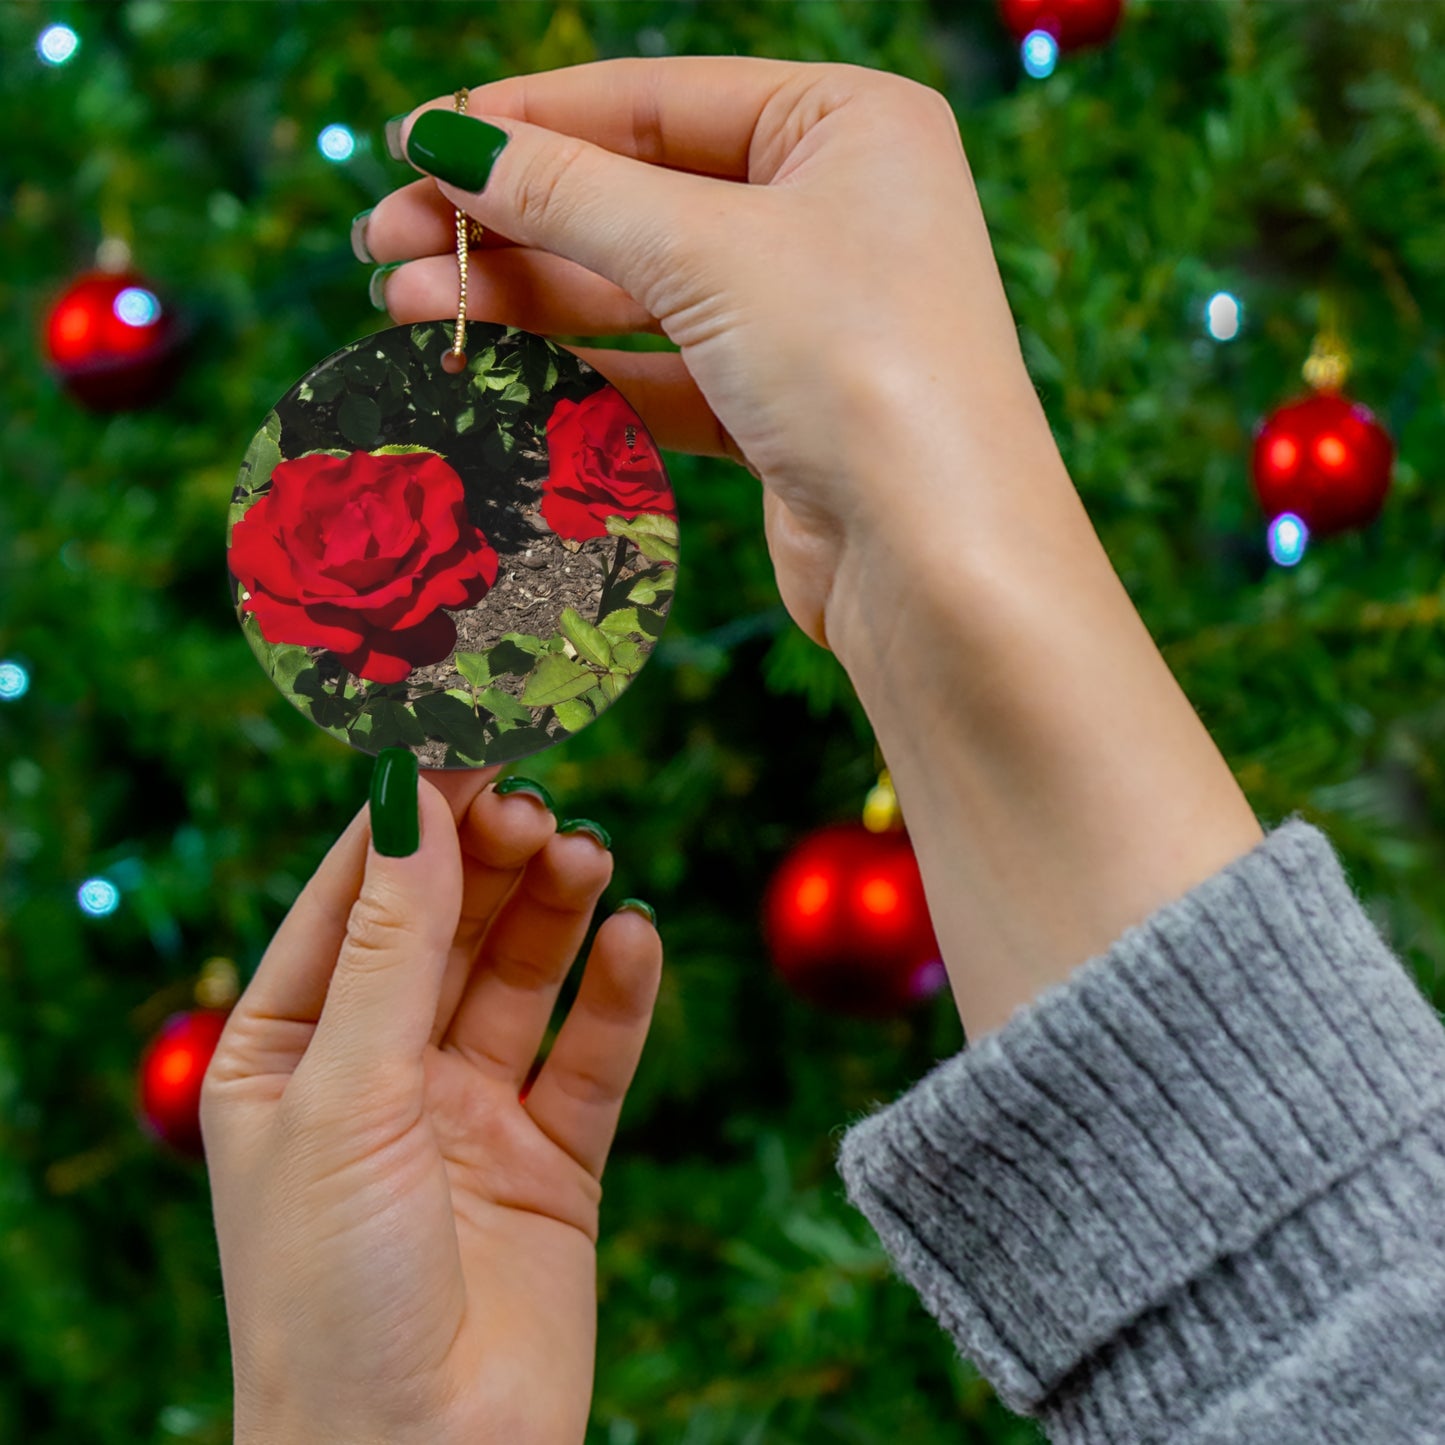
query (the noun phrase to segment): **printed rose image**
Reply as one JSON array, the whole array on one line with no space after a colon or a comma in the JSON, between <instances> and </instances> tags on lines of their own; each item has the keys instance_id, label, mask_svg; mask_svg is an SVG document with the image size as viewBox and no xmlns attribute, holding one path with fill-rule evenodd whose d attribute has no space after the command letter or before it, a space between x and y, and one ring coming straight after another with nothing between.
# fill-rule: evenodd
<instances>
[{"instance_id":1,"label":"printed rose image","mask_svg":"<svg viewBox=\"0 0 1445 1445\"><path fill-rule=\"evenodd\" d=\"M578 542L608 535L605 522L608 515L632 518L642 514L674 511L673 497L660 456L639 423L635 412L615 388L607 385L579 401L559 400L547 421L546 435L549 469L542 491L541 516L560 537Z\"/></svg>"},{"instance_id":2,"label":"printed rose image","mask_svg":"<svg viewBox=\"0 0 1445 1445\"><path fill-rule=\"evenodd\" d=\"M441 457L430 451L379 453L356 451L340 456L316 453L277 463L268 486L233 527L229 569L248 594L240 610L252 613L266 641L328 648L354 676L379 683L401 682L413 669L446 659L458 643L455 624L444 610L475 607L498 578L499 555L468 518L462 479Z\"/></svg>"}]
</instances>

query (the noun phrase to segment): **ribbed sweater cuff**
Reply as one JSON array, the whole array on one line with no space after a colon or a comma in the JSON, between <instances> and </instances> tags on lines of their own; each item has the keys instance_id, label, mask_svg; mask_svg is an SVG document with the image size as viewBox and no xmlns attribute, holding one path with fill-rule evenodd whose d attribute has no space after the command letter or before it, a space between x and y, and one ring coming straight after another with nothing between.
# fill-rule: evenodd
<instances>
[{"instance_id":1,"label":"ribbed sweater cuff","mask_svg":"<svg viewBox=\"0 0 1445 1445\"><path fill-rule=\"evenodd\" d=\"M1372 1160L1411 1156L1417 1193L1442 1164L1438 1122L1445 1099L1445 1030L1360 907L1326 836L1294 818L1234 863L1146 920L994 1033L939 1066L899 1100L852 1127L842 1141L839 1164L850 1198L875 1227L900 1272L1013 1409L1082 1419L1092 1411L1113 1416L1110 1428L1060 1430L1068 1438L1150 1439L1180 1393L1208 1393L1210 1361L1264 1356L1281 1311L1322 1308L1363 1258L1377 1258L1404 1205L1382 1202ZM1330 1279L1331 1248L1341 1250L1340 1280Z\"/></svg>"}]
</instances>

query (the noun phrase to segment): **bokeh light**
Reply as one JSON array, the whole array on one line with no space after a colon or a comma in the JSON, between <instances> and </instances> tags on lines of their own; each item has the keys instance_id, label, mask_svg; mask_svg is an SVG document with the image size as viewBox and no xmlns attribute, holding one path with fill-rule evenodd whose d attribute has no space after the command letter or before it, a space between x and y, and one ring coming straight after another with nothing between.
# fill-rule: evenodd
<instances>
[{"instance_id":1,"label":"bokeh light","mask_svg":"<svg viewBox=\"0 0 1445 1445\"><path fill-rule=\"evenodd\" d=\"M41 33L36 44L37 53L42 61L51 66L60 66L69 61L79 49L79 38L74 30L64 24L56 24L48 27Z\"/></svg>"},{"instance_id":2,"label":"bokeh light","mask_svg":"<svg viewBox=\"0 0 1445 1445\"><path fill-rule=\"evenodd\" d=\"M353 133L348 127L338 124L333 124L325 127L319 134L317 143L322 155L332 162L340 163L350 159L356 148L356 141Z\"/></svg>"},{"instance_id":3,"label":"bokeh light","mask_svg":"<svg viewBox=\"0 0 1445 1445\"><path fill-rule=\"evenodd\" d=\"M1308 528L1302 519L1294 513L1285 512L1279 515L1270 523L1268 534L1268 545L1270 556L1278 565L1290 567L1299 563L1305 552L1309 537Z\"/></svg>"},{"instance_id":4,"label":"bokeh light","mask_svg":"<svg viewBox=\"0 0 1445 1445\"><path fill-rule=\"evenodd\" d=\"M20 663L10 660L0 661L0 701L8 702L17 700L25 695L29 688L30 678L27 669Z\"/></svg>"},{"instance_id":5,"label":"bokeh light","mask_svg":"<svg viewBox=\"0 0 1445 1445\"><path fill-rule=\"evenodd\" d=\"M91 917L104 917L113 913L119 905L121 895L116 885L107 879L100 877L86 879L78 891L77 898L81 910Z\"/></svg>"},{"instance_id":6,"label":"bokeh light","mask_svg":"<svg viewBox=\"0 0 1445 1445\"><path fill-rule=\"evenodd\" d=\"M161 306L157 297L149 290L138 287L127 287L118 294L113 304L114 315L125 324L135 327L144 327L156 321L161 313Z\"/></svg>"},{"instance_id":7,"label":"bokeh light","mask_svg":"<svg viewBox=\"0 0 1445 1445\"><path fill-rule=\"evenodd\" d=\"M1059 54L1059 45L1054 36L1042 29L1031 32L1021 44L1021 56L1024 69L1029 76L1038 79L1047 78L1055 71Z\"/></svg>"},{"instance_id":8,"label":"bokeh light","mask_svg":"<svg viewBox=\"0 0 1445 1445\"><path fill-rule=\"evenodd\" d=\"M821 913L829 901L832 891L830 881L827 876L817 873L812 873L807 875L799 882L795 896L795 903L798 914L805 917L812 917Z\"/></svg>"},{"instance_id":9,"label":"bokeh light","mask_svg":"<svg viewBox=\"0 0 1445 1445\"><path fill-rule=\"evenodd\" d=\"M1243 320L1243 308L1238 299L1228 292L1220 291L1210 298L1205 310L1205 325L1210 336L1217 341L1233 340L1239 333Z\"/></svg>"}]
</instances>

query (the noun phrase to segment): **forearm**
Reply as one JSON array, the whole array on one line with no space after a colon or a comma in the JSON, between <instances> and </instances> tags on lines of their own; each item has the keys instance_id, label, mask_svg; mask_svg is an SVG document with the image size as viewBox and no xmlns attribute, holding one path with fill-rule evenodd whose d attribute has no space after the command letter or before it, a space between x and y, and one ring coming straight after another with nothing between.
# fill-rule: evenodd
<instances>
[{"instance_id":1,"label":"forearm","mask_svg":"<svg viewBox=\"0 0 1445 1445\"><path fill-rule=\"evenodd\" d=\"M854 682L889 766L919 860L933 919L966 1032L977 1039L1162 905L1180 896L1260 841L1261 830L1227 765L1170 672L1101 547L1031 394L1002 397L986 438L959 426L914 430L903 460L897 446L859 463L879 469L870 492L894 497L847 546L828 611L828 639ZM913 506L899 506L899 476L921 479ZM958 415L963 404L940 399L923 414Z\"/></svg>"}]
</instances>

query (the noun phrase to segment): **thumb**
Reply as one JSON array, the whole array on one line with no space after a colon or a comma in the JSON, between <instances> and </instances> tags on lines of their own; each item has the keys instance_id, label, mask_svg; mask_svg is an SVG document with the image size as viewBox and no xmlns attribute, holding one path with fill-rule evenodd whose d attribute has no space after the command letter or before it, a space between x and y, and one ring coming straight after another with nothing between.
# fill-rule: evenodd
<instances>
[{"instance_id":1,"label":"thumb","mask_svg":"<svg viewBox=\"0 0 1445 1445\"><path fill-rule=\"evenodd\" d=\"M407 748L388 748L378 756L371 792L369 839L362 887L348 917L346 930L316 1029L298 1073L316 1071L330 1088L343 1080L353 1090L398 1081L418 1067L434 1026L448 956L458 928L463 889L460 845L450 804L441 791L418 777L417 757Z\"/></svg>"},{"instance_id":2,"label":"thumb","mask_svg":"<svg viewBox=\"0 0 1445 1445\"><path fill-rule=\"evenodd\" d=\"M688 303L686 272L710 237L698 227L698 217L715 217L720 207L747 203L747 187L653 165L611 152L590 142L507 116L487 117L445 109L443 103L417 112L402 128L400 146L405 160L437 180L441 191L454 206L519 244L536 247L575 262L623 288L654 315L674 314Z\"/></svg>"}]
</instances>

